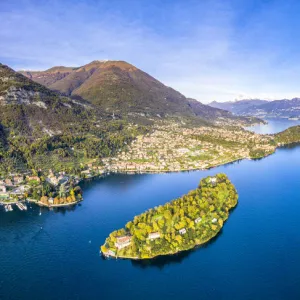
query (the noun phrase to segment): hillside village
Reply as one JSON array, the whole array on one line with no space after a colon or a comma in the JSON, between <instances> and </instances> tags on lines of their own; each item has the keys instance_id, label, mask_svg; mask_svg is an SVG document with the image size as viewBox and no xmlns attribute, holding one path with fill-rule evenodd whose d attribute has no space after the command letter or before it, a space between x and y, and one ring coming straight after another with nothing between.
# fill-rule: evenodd
<instances>
[{"instance_id":1,"label":"hillside village","mask_svg":"<svg viewBox=\"0 0 300 300\"><path fill-rule=\"evenodd\" d=\"M77 185L80 181L78 176L74 176L66 175L65 172L60 172L55 174L50 169L47 177L42 175L41 171L36 175L31 175L30 172L19 174L8 174L7 178L0 179L0 204L5 205L5 211L11 211L12 209L11 205L15 203L22 210L27 210L26 204L20 207L18 204L26 200L30 202L33 202L41 206L52 207L60 207L75 204L81 201L81 190Z\"/></svg>"},{"instance_id":2,"label":"hillside village","mask_svg":"<svg viewBox=\"0 0 300 300\"><path fill-rule=\"evenodd\" d=\"M129 145L114 157L98 159L92 159L85 165L81 165L81 170L75 174L68 174L64 171L56 172L52 170L40 170L34 175L30 172L19 174L9 174L4 178L0 178L0 203L4 204L17 202L26 199L42 206L53 207L74 204L81 200L81 194L79 187L74 190L81 180L102 176L112 173L148 173L199 170L208 168L246 158L253 158L266 156L274 152L276 148L273 135L260 135L238 128L232 129L217 127L208 127L204 126L195 128L184 127L174 123L156 124L150 134L140 135Z\"/></svg>"},{"instance_id":3,"label":"hillside village","mask_svg":"<svg viewBox=\"0 0 300 300\"><path fill-rule=\"evenodd\" d=\"M155 127L153 132L144 136L138 136L127 149L114 158L103 159L104 167L113 172L155 172L178 171L204 169L245 158L252 158L265 156L274 152L276 147L272 142L272 137L259 135L242 129L230 130L224 128L214 127L184 128L172 123L172 125L160 126Z\"/></svg>"}]
</instances>

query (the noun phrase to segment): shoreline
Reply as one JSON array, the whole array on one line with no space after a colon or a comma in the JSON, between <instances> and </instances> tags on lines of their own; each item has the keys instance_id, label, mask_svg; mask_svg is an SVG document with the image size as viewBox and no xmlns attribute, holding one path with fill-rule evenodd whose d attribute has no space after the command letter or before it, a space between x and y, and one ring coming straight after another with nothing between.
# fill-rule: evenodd
<instances>
[{"instance_id":1,"label":"shoreline","mask_svg":"<svg viewBox=\"0 0 300 300\"><path fill-rule=\"evenodd\" d=\"M72 203L59 204L55 204L51 205L51 204L48 205L43 203L39 201L35 202L35 204L41 207L53 208L60 207L66 207L75 205L81 202L82 201L84 200L77 200L79 201L70 202Z\"/></svg>"},{"instance_id":2,"label":"shoreline","mask_svg":"<svg viewBox=\"0 0 300 300\"><path fill-rule=\"evenodd\" d=\"M129 256L125 254L118 254L118 250L112 250L106 246L107 240L108 242L109 236L105 241L105 242L100 248L100 254L105 258L113 258L117 259L119 258L123 259L138 260L148 260L163 256L169 256L178 254L185 251L189 251L202 246L206 244L217 236L221 232L230 216L230 214L234 211L238 204L238 194L234 188L237 197L235 203L232 204L227 211L226 216L222 219L223 221L222 225L215 230L211 231L212 235L208 237L197 242L198 236L194 238L195 243L192 245L187 244L187 247L181 247L181 250L178 246L177 248L165 253L147 254L147 257L141 257L139 248L135 254L140 256ZM108 251L102 252L102 246ZM170 244L172 242L168 240ZM168 202L169 204L172 202ZM165 234L165 232L162 233Z\"/></svg>"},{"instance_id":3,"label":"shoreline","mask_svg":"<svg viewBox=\"0 0 300 300\"><path fill-rule=\"evenodd\" d=\"M275 153L277 149L283 148L288 145L292 144L300 144L300 142L296 142L292 143L283 143L279 144L274 147L274 151L263 156L255 158L248 157L243 157L221 162L220 163L203 168L192 168L176 170L142 170L144 171L138 170L108 170L103 173L94 175L90 177L86 178L80 178L76 184L84 183L90 180L97 180L103 178L103 179L111 175L111 174L120 175L156 174L162 174L175 173L186 172L205 171L222 166L223 166L244 160L251 160L262 159L271 155ZM20 202L26 201L31 203L35 203L37 206L51 208L58 207L65 207L75 205L83 201L83 197L81 200L66 204L49 205L43 204L38 200L32 199L24 199L9 201L8 202L0 200L0 205L5 205L9 204L14 205Z\"/></svg>"},{"instance_id":4,"label":"shoreline","mask_svg":"<svg viewBox=\"0 0 300 300\"><path fill-rule=\"evenodd\" d=\"M80 200L69 203L48 205L41 202L37 200L33 199L23 199L18 201L6 202L0 201L0 205L15 205L18 203L26 202L36 204L37 206L51 208L55 208L73 206L83 201L84 200Z\"/></svg>"},{"instance_id":5,"label":"shoreline","mask_svg":"<svg viewBox=\"0 0 300 300\"><path fill-rule=\"evenodd\" d=\"M164 256L169 256L178 254L185 251L189 251L201 246L209 242L209 241L217 236L224 226L223 226L213 236L205 240L200 243L196 244L190 248L181 250L175 252L171 252L163 254L158 254L150 257L144 258L137 257L121 256L117 256L119 255L114 256L100 252L105 258L113 258L118 259L118 258L122 259L126 260L124 259L137 260L135 261L142 260L149 260Z\"/></svg>"}]
</instances>

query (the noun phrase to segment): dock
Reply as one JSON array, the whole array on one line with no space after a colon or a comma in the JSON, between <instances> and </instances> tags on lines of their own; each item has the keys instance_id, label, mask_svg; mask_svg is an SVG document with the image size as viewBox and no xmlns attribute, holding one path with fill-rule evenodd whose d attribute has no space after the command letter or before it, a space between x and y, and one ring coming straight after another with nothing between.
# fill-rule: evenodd
<instances>
[{"instance_id":1,"label":"dock","mask_svg":"<svg viewBox=\"0 0 300 300\"><path fill-rule=\"evenodd\" d=\"M4 207L6 212L14 211L13 210L13 209L11 205L9 204L10 205L5 205Z\"/></svg>"}]
</instances>

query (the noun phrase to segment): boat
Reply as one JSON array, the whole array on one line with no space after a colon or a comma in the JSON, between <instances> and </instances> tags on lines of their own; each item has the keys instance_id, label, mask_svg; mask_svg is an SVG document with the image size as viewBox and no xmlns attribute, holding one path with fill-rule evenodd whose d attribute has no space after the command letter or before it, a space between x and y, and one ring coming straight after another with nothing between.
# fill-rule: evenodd
<instances>
[{"instance_id":1,"label":"boat","mask_svg":"<svg viewBox=\"0 0 300 300\"><path fill-rule=\"evenodd\" d=\"M26 204L22 203L19 203L19 204L22 208L22 209L27 211L27 207Z\"/></svg>"},{"instance_id":2,"label":"boat","mask_svg":"<svg viewBox=\"0 0 300 300\"><path fill-rule=\"evenodd\" d=\"M23 207L21 203L16 203L16 206L22 211L23 211Z\"/></svg>"},{"instance_id":3,"label":"boat","mask_svg":"<svg viewBox=\"0 0 300 300\"><path fill-rule=\"evenodd\" d=\"M13 209L11 205L5 205L5 210L6 212L13 211Z\"/></svg>"}]
</instances>

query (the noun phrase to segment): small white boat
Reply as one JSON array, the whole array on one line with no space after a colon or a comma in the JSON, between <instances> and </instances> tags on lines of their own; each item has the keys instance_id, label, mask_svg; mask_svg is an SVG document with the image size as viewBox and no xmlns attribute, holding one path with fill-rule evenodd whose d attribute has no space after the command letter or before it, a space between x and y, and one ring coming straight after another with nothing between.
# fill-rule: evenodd
<instances>
[{"instance_id":1,"label":"small white boat","mask_svg":"<svg viewBox=\"0 0 300 300\"><path fill-rule=\"evenodd\" d=\"M27 211L27 207L26 204L22 203L19 203L22 208L22 209Z\"/></svg>"},{"instance_id":2,"label":"small white boat","mask_svg":"<svg viewBox=\"0 0 300 300\"><path fill-rule=\"evenodd\" d=\"M23 208L21 203L16 203L16 205L22 212L23 210Z\"/></svg>"}]
</instances>

